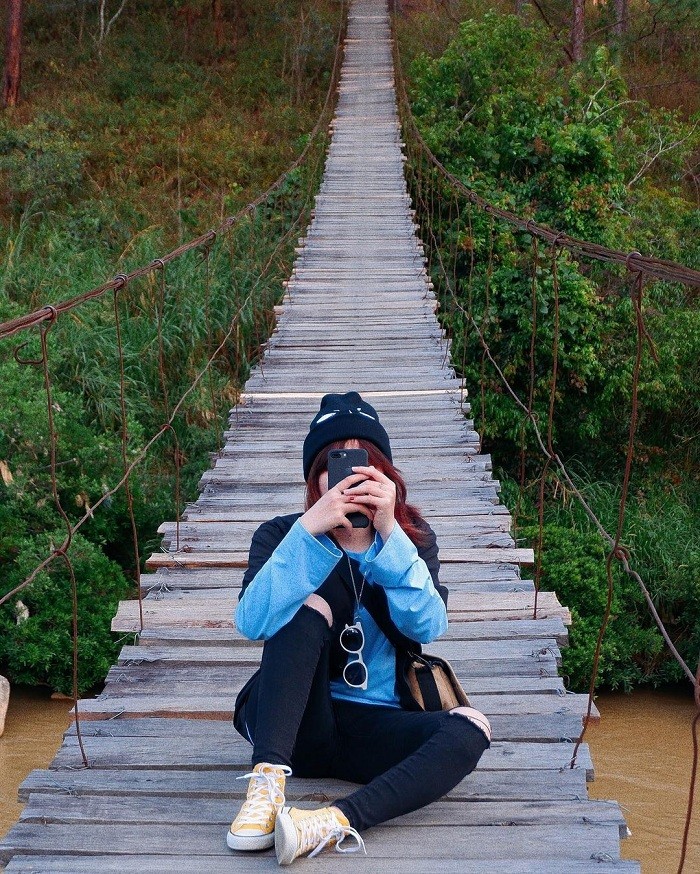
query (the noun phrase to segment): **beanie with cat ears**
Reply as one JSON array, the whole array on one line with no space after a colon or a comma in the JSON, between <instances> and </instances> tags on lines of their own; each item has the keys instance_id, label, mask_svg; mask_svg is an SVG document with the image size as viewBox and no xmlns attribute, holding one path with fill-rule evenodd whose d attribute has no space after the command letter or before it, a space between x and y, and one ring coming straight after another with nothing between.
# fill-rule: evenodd
<instances>
[{"instance_id":1,"label":"beanie with cat ears","mask_svg":"<svg viewBox=\"0 0 700 874\"><path fill-rule=\"evenodd\" d=\"M303 462L304 480L308 479L309 472L316 455L326 446L339 440L364 439L374 443L388 459L392 460L391 449L388 434L379 421L376 410L356 392L349 392L344 394L327 394L322 398L319 411L311 423L309 432L303 444Z\"/></svg>"}]
</instances>

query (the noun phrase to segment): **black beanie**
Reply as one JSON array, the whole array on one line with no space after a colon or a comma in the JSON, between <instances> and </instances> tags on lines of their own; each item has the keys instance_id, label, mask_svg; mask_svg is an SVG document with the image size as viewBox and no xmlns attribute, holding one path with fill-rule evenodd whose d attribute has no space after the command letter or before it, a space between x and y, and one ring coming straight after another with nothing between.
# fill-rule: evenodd
<instances>
[{"instance_id":1,"label":"black beanie","mask_svg":"<svg viewBox=\"0 0 700 874\"><path fill-rule=\"evenodd\" d=\"M311 424L303 446L303 469L306 482L313 462L319 451L333 442L350 439L364 439L374 443L388 459L392 460L391 449L388 434L380 423L375 409L356 392L349 392L345 394L327 394L322 398L320 409Z\"/></svg>"}]
</instances>

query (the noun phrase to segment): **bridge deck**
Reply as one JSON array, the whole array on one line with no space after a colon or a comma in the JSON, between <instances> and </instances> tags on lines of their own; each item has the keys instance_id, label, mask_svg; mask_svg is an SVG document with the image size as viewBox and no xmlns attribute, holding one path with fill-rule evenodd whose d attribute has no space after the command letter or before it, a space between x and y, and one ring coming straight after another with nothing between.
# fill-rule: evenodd
<instances>
[{"instance_id":1,"label":"bridge deck","mask_svg":"<svg viewBox=\"0 0 700 874\"><path fill-rule=\"evenodd\" d=\"M155 572L143 580L145 628L137 646L125 646L101 696L81 704L90 769L83 770L73 727L49 769L32 773L21 788L25 811L0 848L8 872L257 872L276 868L272 854L234 855L225 847L224 833L247 783L235 781L250 765L250 746L234 733L230 720L235 695L259 659L260 646L241 638L231 620L252 531L268 515L297 511L302 505L301 444L322 392L358 389L375 405L390 434L397 463L407 477L410 496L423 510L440 537L443 580L451 587L449 633L430 648L451 658L475 705L490 715L495 740L477 769L441 802L366 833L368 856L344 858L327 851L316 863L318 870L429 872L636 872L638 864L619 860L625 825L617 803L588 800L586 781L592 778L592 763L584 745L575 768L567 768L586 704L584 696L567 694L557 672L569 614L551 593L540 596L538 618L532 619L533 585L520 576L520 566L533 560L530 550L516 549L488 455L482 455L459 381L448 363L448 345L438 324L405 182L394 91L389 23L384 0L355 0L351 9L333 138L313 221L298 254L278 326L231 419L224 449L202 481L201 498L184 513L177 552L174 522L161 526L166 550L149 561ZM288 799L321 792L332 798L349 787L332 780L289 780ZM123 603L113 624L117 631L139 630L137 603Z\"/></svg>"}]
</instances>

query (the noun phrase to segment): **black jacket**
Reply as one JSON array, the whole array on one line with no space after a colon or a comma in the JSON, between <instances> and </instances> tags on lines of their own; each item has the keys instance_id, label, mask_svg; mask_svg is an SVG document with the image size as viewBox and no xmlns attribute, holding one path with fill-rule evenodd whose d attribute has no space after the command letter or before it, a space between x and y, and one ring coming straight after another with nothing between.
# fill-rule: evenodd
<instances>
[{"instance_id":1,"label":"black jacket","mask_svg":"<svg viewBox=\"0 0 700 874\"><path fill-rule=\"evenodd\" d=\"M392 621L385 591L380 585L363 587L361 602L397 651L397 688L402 706L415 710L415 702L405 688L403 677L404 665L409 653L421 653L421 644L403 635ZM262 524L253 536L249 553L249 561L239 598L243 596L247 587L302 513L276 517ZM334 629L343 628L346 622L351 623L355 602L355 596L348 568L347 562L340 560L323 585L332 580L339 581L347 594L345 615L340 616L334 615ZM438 580L439 564L436 537L431 528L425 523L428 539L426 545L417 547L418 554L425 561L436 589L447 605L448 590ZM332 678L340 675L348 657L339 645L336 633L331 650L330 674ZM353 558L349 560L353 563L353 571L359 576L359 567Z\"/></svg>"}]
</instances>

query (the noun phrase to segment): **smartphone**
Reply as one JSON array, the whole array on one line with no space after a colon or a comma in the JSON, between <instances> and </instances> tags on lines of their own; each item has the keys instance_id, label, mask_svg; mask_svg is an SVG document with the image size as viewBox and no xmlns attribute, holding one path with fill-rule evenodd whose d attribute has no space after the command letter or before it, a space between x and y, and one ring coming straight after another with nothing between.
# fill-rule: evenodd
<instances>
[{"instance_id":1,"label":"smartphone","mask_svg":"<svg viewBox=\"0 0 700 874\"><path fill-rule=\"evenodd\" d=\"M359 448L357 449L331 449L328 453L328 489L332 488L348 476L353 475L353 466L368 466L368 454L365 449ZM360 512L353 512L346 515L354 528L364 528L368 526L370 521L367 516Z\"/></svg>"}]
</instances>

